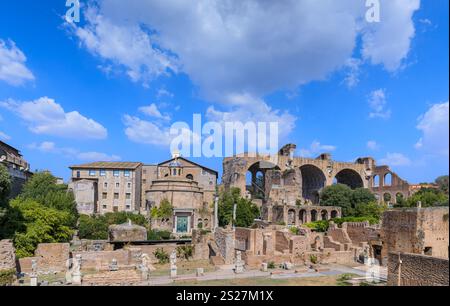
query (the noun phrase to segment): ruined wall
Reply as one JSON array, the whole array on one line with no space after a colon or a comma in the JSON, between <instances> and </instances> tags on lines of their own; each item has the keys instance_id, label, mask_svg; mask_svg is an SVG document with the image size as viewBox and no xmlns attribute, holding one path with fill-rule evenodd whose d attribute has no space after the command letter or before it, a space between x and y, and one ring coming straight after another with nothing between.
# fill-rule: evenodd
<instances>
[{"instance_id":1,"label":"ruined wall","mask_svg":"<svg viewBox=\"0 0 450 306\"><path fill-rule=\"evenodd\" d=\"M11 240L1 240L0 243L0 271L5 270L16 270L16 265L15 250L13 244Z\"/></svg>"},{"instance_id":2,"label":"ruined wall","mask_svg":"<svg viewBox=\"0 0 450 306\"><path fill-rule=\"evenodd\" d=\"M290 245L290 243L289 238L290 234L283 231L276 231L275 240L275 249L277 252L284 253L289 253Z\"/></svg>"},{"instance_id":3,"label":"ruined wall","mask_svg":"<svg viewBox=\"0 0 450 306\"><path fill-rule=\"evenodd\" d=\"M346 229L347 233L353 244L353 245L357 245L361 243L366 243L370 241L379 239L380 230L374 227L370 227L370 225L368 221L364 222L356 222L346 223Z\"/></svg>"},{"instance_id":4,"label":"ruined wall","mask_svg":"<svg viewBox=\"0 0 450 306\"><path fill-rule=\"evenodd\" d=\"M383 218L382 238L385 246L383 249L384 257L390 252L401 252L419 254L424 254L444 258L448 258L449 233L449 207L435 207L433 208L421 208L399 209L391 210L384 213Z\"/></svg>"},{"instance_id":5,"label":"ruined wall","mask_svg":"<svg viewBox=\"0 0 450 306\"><path fill-rule=\"evenodd\" d=\"M129 250L118 250L116 251L110 251L88 252L73 252L73 259L78 255L82 255L82 262L81 269L84 270L93 270L91 269L100 270L108 269L108 268L114 258L116 260L119 266L125 266L130 265L131 261L131 255Z\"/></svg>"},{"instance_id":6,"label":"ruined wall","mask_svg":"<svg viewBox=\"0 0 450 306\"><path fill-rule=\"evenodd\" d=\"M399 270L400 270L400 286L449 286L449 260L445 259L439 258L416 254L404 253L389 253L388 266L388 286L395 286L399 285ZM399 269L399 256L402 262L400 269Z\"/></svg>"},{"instance_id":7,"label":"ruined wall","mask_svg":"<svg viewBox=\"0 0 450 306\"><path fill-rule=\"evenodd\" d=\"M43 244L39 244L35 252L35 256L38 260L37 263L39 271L65 271L67 261L69 258L70 247L69 243L45 243Z\"/></svg>"},{"instance_id":8,"label":"ruined wall","mask_svg":"<svg viewBox=\"0 0 450 306\"><path fill-rule=\"evenodd\" d=\"M225 229L219 228L215 231L214 235L214 239L218 247L218 249L225 262L225 264L233 264L235 255L235 246L234 231Z\"/></svg>"}]
</instances>

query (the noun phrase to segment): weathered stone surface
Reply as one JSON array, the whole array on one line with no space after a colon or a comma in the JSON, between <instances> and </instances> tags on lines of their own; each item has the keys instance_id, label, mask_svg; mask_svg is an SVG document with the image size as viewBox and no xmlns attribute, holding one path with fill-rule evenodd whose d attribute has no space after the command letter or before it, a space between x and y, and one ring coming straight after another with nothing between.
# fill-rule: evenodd
<instances>
[{"instance_id":1,"label":"weathered stone surface","mask_svg":"<svg viewBox=\"0 0 450 306\"><path fill-rule=\"evenodd\" d=\"M0 271L3 270L16 270L15 253L15 249L11 240L1 240L0 243Z\"/></svg>"},{"instance_id":2,"label":"weathered stone surface","mask_svg":"<svg viewBox=\"0 0 450 306\"><path fill-rule=\"evenodd\" d=\"M130 222L119 225L111 225L109 228L109 235L110 241L121 242L143 241L147 241L147 231L145 227L134 225Z\"/></svg>"},{"instance_id":3,"label":"weathered stone surface","mask_svg":"<svg viewBox=\"0 0 450 306\"><path fill-rule=\"evenodd\" d=\"M393 286L449 286L449 260L447 259L439 258L417 254L403 253L389 253L388 266L388 285Z\"/></svg>"}]
</instances>

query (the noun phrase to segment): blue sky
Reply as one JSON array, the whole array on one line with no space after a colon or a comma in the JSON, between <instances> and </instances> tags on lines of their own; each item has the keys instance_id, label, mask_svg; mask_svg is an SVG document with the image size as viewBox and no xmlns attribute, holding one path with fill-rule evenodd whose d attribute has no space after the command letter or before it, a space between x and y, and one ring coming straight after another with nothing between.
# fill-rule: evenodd
<instances>
[{"instance_id":1,"label":"blue sky","mask_svg":"<svg viewBox=\"0 0 450 306\"><path fill-rule=\"evenodd\" d=\"M324 151L331 152L335 160L353 161L360 156L372 156L411 182L433 181L439 175L448 174L448 85L449 81L448 0L403 0L381 1L381 23L370 24L363 20L366 9L363 0L327 1L279 1L275 3L252 0L227 3L211 0L202 2L149 0L110 1L82 1L80 23L65 23L65 0L47 1L4 1L0 14L0 138L21 150L34 169L47 169L67 179L69 175L68 166L96 160L115 160L157 163L170 157L167 132L173 122L184 121L192 125L192 115L199 112L205 120L278 121L280 125L280 145L290 142L297 144L299 156L315 157ZM199 158L194 160L221 171L222 158Z\"/></svg>"}]
</instances>

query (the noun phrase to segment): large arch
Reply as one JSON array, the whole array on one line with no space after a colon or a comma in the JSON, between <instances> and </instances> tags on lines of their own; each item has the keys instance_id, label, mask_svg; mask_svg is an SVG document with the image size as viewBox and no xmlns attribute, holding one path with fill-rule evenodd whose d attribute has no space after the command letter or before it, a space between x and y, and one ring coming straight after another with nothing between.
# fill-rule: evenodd
<instances>
[{"instance_id":1,"label":"large arch","mask_svg":"<svg viewBox=\"0 0 450 306\"><path fill-rule=\"evenodd\" d=\"M281 170L278 166L270 162L263 161L259 161L250 165L247 170L246 175L246 188L251 194L253 198L257 198L262 199L266 198L267 193L266 178L266 172L269 170Z\"/></svg>"},{"instance_id":2,"label":"large arch","mask_svg":"<svg viewBox=\"0 0 450 306\"><path fill-rule=\"evenodd\" d=\"M344 169L336 174L335 178L338 184L343 184L348 186L352 189L363 188L364 186L364 182L359 173L354 170L350 169Z\"/></svg>"},{"instance_id":3,"label":"large arch","mask_svg":"<svg viewBox=\"0 0 450 306\"><path fill-rule=\"evenodd\" d=\"M326 177L322 170L316 166L310 165L305 165L300 168L302 179L302 195L304 199L309 200L314 204L319 204L319 192L325 187L326 183Z\"/></svg>"}]
</instances>

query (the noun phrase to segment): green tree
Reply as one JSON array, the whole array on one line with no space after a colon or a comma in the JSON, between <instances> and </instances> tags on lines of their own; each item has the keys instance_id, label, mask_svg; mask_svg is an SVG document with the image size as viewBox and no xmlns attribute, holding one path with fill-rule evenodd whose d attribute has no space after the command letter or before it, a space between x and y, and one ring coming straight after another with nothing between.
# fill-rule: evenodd
<instances>
[{"instance_id":1,"label":"green tree","mask_svg":"<svg viewBox=\"0 0 450 306\"><path fill-rule=\"evenodd\" d=\"M377 202L377 200L375 196L369 189L363 188L359 188L352 191L351 202L352 202L352 206L355 210L360 204L365 204L370 203Z\"/></svg>"},{"instance_id":2,"label":"green tree","mask_svg":"<svg viewBox=\"0 0 450 306\"><path fill-rule=\"evenodd\" d=\"M439 187L441 191L447 194L449 193L449 176L447 175L443 176L441 176L436 179L435 182Z\"/></svg>"},{"instance_id":3,"label":"green tree","mask_svg":"<svg viewBox=\"0 0 450 306\"><path fill-rule=\"evenodd\" d=\"M374 218L379 221L381 219L383 212L387 209L387 205L381 205L376 202L370 202L366 203L362 203L357 205L355 209L355 217L370 217Z\"/></svg>"},{"instance_id":4,"label":"green tree","mask_svg":"<svg viewBox=\"0 0 450 306\"><path fill-rule=\"evenodd\" d=\"M24 186L19 198L23 200L27 199L31 199L47 207L68 212L70 216L70 226L75 227L78 217L78 213L73 193L69 191L67 185L61 184L56 184L57 180L53 175L48 172L36 172Z\"/></svg>"},{"instance_id":5,"label":"green tree","mask_svg":"<svg viewBox=\"0 0 450 306\"><path fill-rule=\"evenodd\" d=\"M59 210L45 206L32 199L24 199L19 197L10 202L11 208L17 210L20 214L22 226L15 234L14 238L14 242L16 250L16 254L19 258L33 256L35 249L39 243L55 243L70 242L73 232L71 228L71 217L69 212Z\"/></svg>"},{"instance_id":6,"label":"green tree","mask_svg":"<svg viewBox=\"0 0 450 306\"><path fill-rule=\"evenodd\" d=\"M226 226L232 223L234 204L237 203L236 212L236 220L235 225L239 227L247 227L251 226L254 222L254 220L260 216L260 212L258 207L249 200L241 197L241 192L239 188L233 188L229 191L221 194L219 200L219 211L218 209L219 225L222 226Z\"/></svg>"},{"instance_id":7,"label":"green tree","mask_svg":"<svg viewBox=\"0 0 450 306\"><path fill-rule=\"evenodd\" d=\"M445 206L449 206L449 199L448 195L443 192L439 190L433 189L423 188L417 192L410 197L406 201L406 207L416 207L419 201L422 203L422 207Z\"/></svg>"},{"instance_id":8,"label":"green tree","mask_svg":"<svg viewBox=\"0 0 450 306\"><path fill-rule=\"evenodd\" d=\"M143 226L148 228L148 223L146 219L143 215L139 215L127 212L116 212L114 213L107 213L102 216L88 216L84 215L80 216L79 221L78 230L78 234L81 239L102 240L108 239L108 231L110 225L123 224L131 220L132 223L138 225Z\"/></svg>"},{"instance_id":9,"label":"green tree","mask_svg":"<svg viewBox=\"0 0 450 306\"><path fill-rule=\"evenodd\" d=\"M352 202L352 197L353 193L351 188L345 185L341 184L338 184L326 187L322 191L320 195L320 204L324 206L337 206L342 208L342 216L352 216L354 213Z\"/></svg>"},{"instance_id":10,"label":"green tree","mask_svg":"<svg viewBox=\"0 0 450 306\"><path fill-rule=\"evenodd\" d=\"M7 205L8 199L11 189L11 179L8 171L4 165L0 163L0 210L6 207Z\"/></svg>"}]
</instances>

